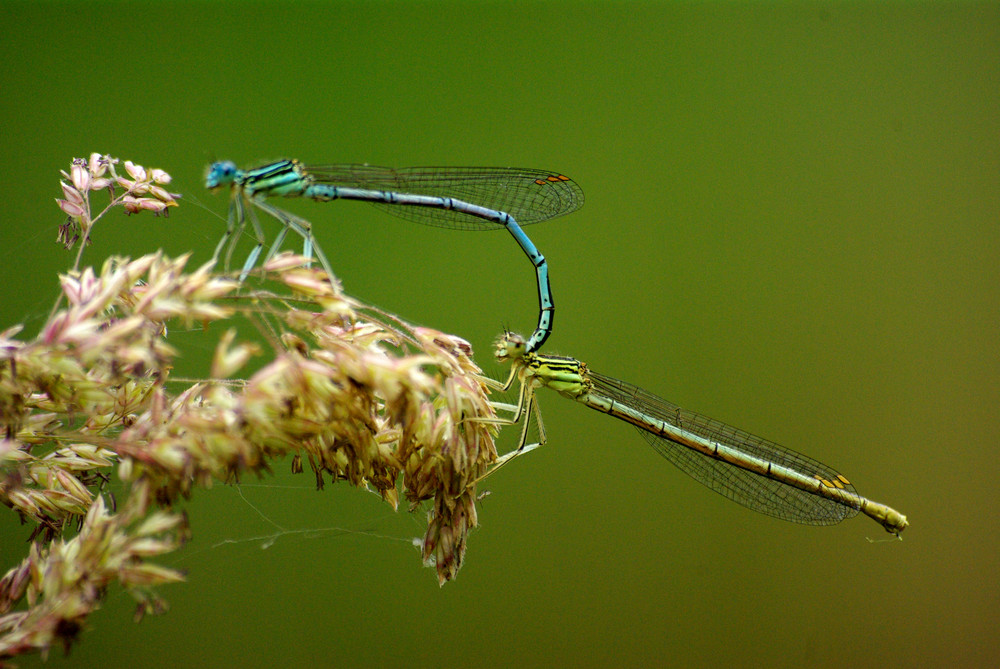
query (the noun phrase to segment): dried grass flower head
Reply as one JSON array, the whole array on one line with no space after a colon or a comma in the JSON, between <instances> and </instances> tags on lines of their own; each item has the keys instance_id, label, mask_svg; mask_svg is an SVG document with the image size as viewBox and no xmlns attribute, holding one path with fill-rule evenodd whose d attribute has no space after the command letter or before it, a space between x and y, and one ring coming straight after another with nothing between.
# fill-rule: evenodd
<instances>
[{"instance_id":1,"label":"dried grass flower head","mask_svg":"<svg viewBox=\"0 0 1000 669\"><path fill-rule=\"evenodd\" d=\"M413 327L347 296L334 278L305 266L306 258L282 253L266 263L252 287L214 270L213 262L189 271L189 257L169 258L158 253L134 259L110 258L99 268L72 269L59 277L61 299L37 336L24 338L18 325L0 332L0 500L29 526L30 550L0 581L0 658L71 643L111 582L119 582L136 598L138 615L166 609L154 587L184 579L182 574L150 561L177 548L188 534L186 519L174 504L202 488L269 471L277 457L290 456L294 472L311 467L317 489L334 480L373 490L395 508L402 497L412 511L429 502L427 531L421 543L424 563L434 566L440 584L454 578L463 561L469 532L476 524L477 484L498 461L494 440L499 422L489 399L489 386L464 339L430 329ZM66 172L59 207L70 217L59 238L65 245L87 238L96 220L112 206L163 213L177 204L167 173L95 153ZM213 339L215 352L200 380L174 379L172 371L179 352L167 328L185 328ZM92 214L90 192L108 190L113 201L98 214ZM252 323L264 339L238 336L240 323ZM106 486L115 477L126 489L113 497Z\"/></svg>"},{"instance_id":2,"label":"dried grass flower head","mask_svg":"<svg viewBox=\"0 0 1000 669\"><path fill-rule=\"evenodd\" d=\"M70 172L61 172L66 181L60 182L64 198L56 200L58 206L67 216L65 223L60 227L57 241L70 250L80 239L85 246L88 242L94 223L113 207L122 206L128 214L148 211L166 216L169 208L178 206L176 201L180 196L167 191L164 187L172 181L171 176L162 169L148 169L126 160L123 165L128 176L120 176L116 170L119 160L108 155L92 153L88 159L77 158L72 161ZM91 193L104 190L109 191L110 201L99 213L92 210ZM116 186L123 190L116 194Z\"/></svg>"}]
</instances>

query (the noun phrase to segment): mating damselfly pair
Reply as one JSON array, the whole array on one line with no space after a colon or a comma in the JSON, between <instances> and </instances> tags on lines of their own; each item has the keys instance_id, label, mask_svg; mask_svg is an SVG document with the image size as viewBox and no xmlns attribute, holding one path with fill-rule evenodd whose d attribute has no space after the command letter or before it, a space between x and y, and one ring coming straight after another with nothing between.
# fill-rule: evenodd
<instances>
[{"instance_id":1,"label":"mating damselfly pair","mask_svg":"<svg viewBox=\"0 0 1000 669\"><path fill-rule=\"evenodd\" d=\"M511 422L525 421L518 450L525 447L528 423L535 416L543 444L545 437L533 392L541 385L636 426L657 452L707 487L755 511L790 521L811 524L832 524L864 512L897 537L908 525L906 517L891 508L858 495L847 478L827 466L784 447L674 405L628 383L590 371L576 359L536 353L551 332L554 308L545 259L520 227L576 211L584 202L582 190L569 178L556 172L511 168L389 168L360 165L305 166L294 160L283 160L254 169L242 171L229 161L211 164L205 184L211 189L231 188L228 229L215 250L216 258L229 243L224 262L228 265L238 236L245 228L248 214L257 243L241 269L241 281L255 265L266 241L253 207L257 207L284 224L267 255L268 260L280 247L289 229L302 237L306 258L315 253L326 271L333 276L328 260L315 240L311 223L267 203L269 197L305 197L320 201L342 199L367 201L403 218L440 227L473 230L506 228L534 266L538 285L539 322L528 340L507 332L501 339L496 350L498 360L513 363L505 389L520 381L519 401Z\"/></svg>"}]
</instances>

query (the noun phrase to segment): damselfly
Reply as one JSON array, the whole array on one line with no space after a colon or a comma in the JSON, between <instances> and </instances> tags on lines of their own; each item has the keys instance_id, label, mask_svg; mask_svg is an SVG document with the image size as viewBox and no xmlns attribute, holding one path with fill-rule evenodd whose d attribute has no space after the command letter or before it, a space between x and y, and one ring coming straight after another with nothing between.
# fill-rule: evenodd
<instances>
[{"instance_id":1,"label":"damselfly","mask_svg":"<svg viewBox=\"0 0 1000 669\"><path fill-rule=\"evenodd\" d=\"M314 251L327 273L333 274L327 259L316 242L310 222L279 209L265 200L272 197L305 197L320 201L343 199L367 201L405 219L440 227L468 230L507 229L535 267L540 310L538 326L526 344L528 351L536 351L551 333L554 307L549 282L546 260L520 227L575 211L584 203L583 192L575 182L559 173L519 168L448 168L418 167L397 169L364 165L332 165L306 166L294 160L283 160L244 172L228 161L212 163L207 172L206 187L210 189L230 187L231 195L227 230L214 252L216 259L229 241L224 263L228 267L237 238L246 225L247 202L281 221L284 225L265 258L270 259L280 247L289 229L304 238L304 256L311 258ZM263 232L254 212L250 207L250 218L256 240L256 244L243 266L240 279L244 279L256 263L265 243Z\"/></svg>"},{"instance_id":2,"label":"damselfly","mask_svg":"<svg viewBox=\"0 0 1000 669\"><path fill-rule=\"evenodd\" d=\"M789 521L820 525L835 524L860 512L876 520L889 532L897 536L908 526L907 517L892 508L859 495L846 477L826 465L772 442L677 406L631 384L590 371L584 363L573 358L538 354L527 351L524 339L515 333L505 333L497 343L496 356L499 361L512 363L512 371L503 389L509 389L517 378L521 382L520 395L512 422L525 418L519 448L524 446L529 421L533 414L539 427L540 444L545 440L534 394L537 388L547 386L583 404L634 425L657 452L696 480L726 497L755 511Z\"/></svg>"}]
</instances>

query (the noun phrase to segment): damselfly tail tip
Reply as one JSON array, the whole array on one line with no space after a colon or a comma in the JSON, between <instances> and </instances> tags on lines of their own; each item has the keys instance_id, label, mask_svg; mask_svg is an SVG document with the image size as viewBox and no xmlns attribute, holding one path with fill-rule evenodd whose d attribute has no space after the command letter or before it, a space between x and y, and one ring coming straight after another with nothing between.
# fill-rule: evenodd
<instances>
[{"instance_id":1,"label":"damselfly tail tip","mask_svg":"<svg viewBox=\"0 0 1000 669\"><path fill-rule=\"evenodd\" d=\"M887 527L887 530L901 540L901 533L909 524L905 515L896 513L897 519L892 527Z\"/></svg>"},{"instance_id":2,"label":"damselfly tail tip","mask_svg":"<svg viewBox=\"0 0 1000 669\"><path fill-rule=\"evenodd\" d=\"M888 533L893 534L897 539L902 540L901 534L908 526L908 521L906 516L888 507L879 520Z\"/></svg>"}]
</instances>

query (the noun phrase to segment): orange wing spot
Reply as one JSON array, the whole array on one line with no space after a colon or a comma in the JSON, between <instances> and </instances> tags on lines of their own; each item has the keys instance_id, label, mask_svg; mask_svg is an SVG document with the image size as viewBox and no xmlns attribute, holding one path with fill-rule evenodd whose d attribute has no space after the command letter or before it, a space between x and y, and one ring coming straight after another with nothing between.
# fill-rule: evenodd
<instances>
[{"instance_id":1,"label":"orange wing spot","mask_svg":"<svg viewBox=\"0 0 1000 669\"><path fill-rule=\"evenodd\" d=\"M851 485L850 481L845 477L842 475L838 474L838 480L842 482L843 484L847 485Z\"/></svg>"},{"instance_id":2,"label":"orange wing spot","mask_svg":"<svg viewBox=\"0 0 1000 669\"><path fill-rule=\"evenodd\" d=\"M835 487L833 483L817 474L818 475L814 475L814 478L821 482L824 486L832 488Z\"/></svg>"},{"instance_id":3,"label":"orange wing spot","mask_svg":"<svg viewBox=\"0 0 1000 669\"><path fill-rule=\"evenodd\" d=\"M538 185L546 185L549 183L554 183L567 182L572 180L568 177L563 175L552 175L542 179L536 179L535 182Z\"/></svg>"}]
</instances>

